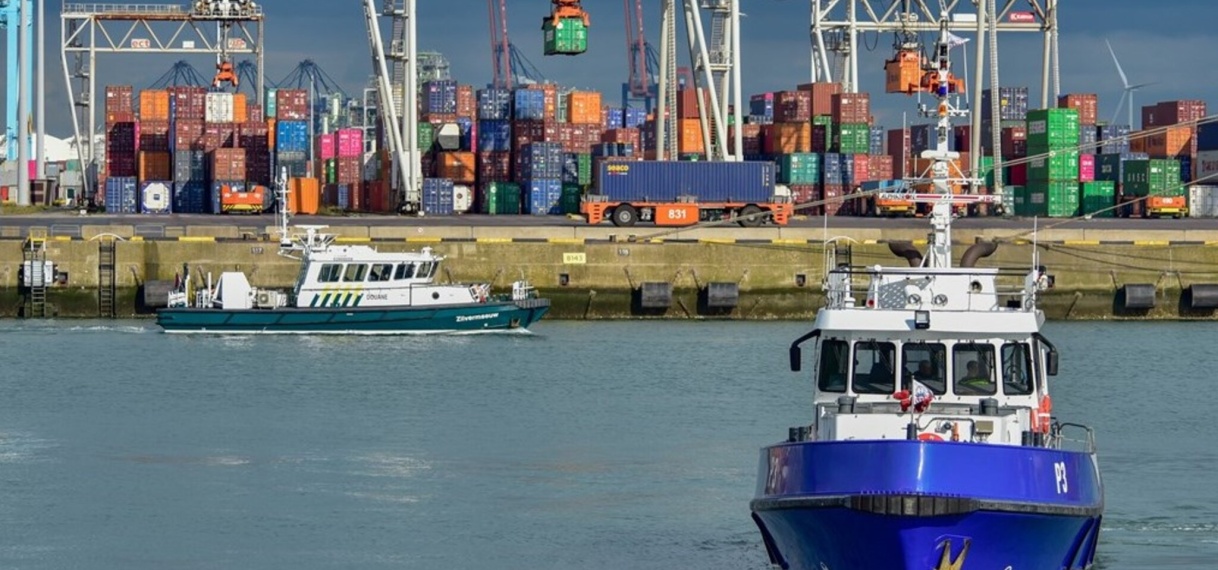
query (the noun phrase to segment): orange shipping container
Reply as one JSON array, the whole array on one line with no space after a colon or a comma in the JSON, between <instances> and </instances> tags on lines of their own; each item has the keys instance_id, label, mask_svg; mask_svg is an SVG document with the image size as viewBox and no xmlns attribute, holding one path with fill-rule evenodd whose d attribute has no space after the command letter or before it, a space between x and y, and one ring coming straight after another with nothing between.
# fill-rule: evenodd
<instances>
[{"instance_id":1,"label":"orange shipping container","mask_svg":"<svg viewBox=\"0 0 1218 570\"><path fill-rule=\"evenodd\" d=\"M1147 143L1148 137L1141 131L1136 131L1131 133L1129 138L1130 150L1131 153L1147 153Z\"/></svg>"},{"instance_id":2,"label":"orange shipping container","mask_svg":"<svg viewBox=\"0 0 1218 570\"><path fill-rule=\"evenodd\" d=\"M139 101L139 114L140 120L166 121L170 120L170 99L168 90L145 90L140 92Z\"/></svg>"},{"instance_id":3,"label":"orange shipping container","mask_svg":"<svg viewBox=\"0 0 1218 570\"><path fill-rule=\"evenodd\" d=\"M799 123L778 123L764 126L762 135L765 154L783 154L811 152L812 125L806 121Z\"/></svg>"},{"instance_id":4,"label":"orange shipping container","mask_svg":"<svg viewBox=\"0 0 1218 570\"><path fill-rule=\"evenodd\" d=\"M158 151L140 151L138 161L138 175L140 181L165 181L172 180L172 165L170 153Z\"/></svg>"},{"instance_id":5,"label":"orange shipping container","mask_svg":"<svg viewBox=\"0 0 1218 570\"><path fill-rule=\"evenodd\" d=\"M567 105L567 122L572 124L601 123L601 94L597 92L583 92L575 91L568 94Z\"/></svg>"},{"instance_id":6,"label":"orange shipping container","mask_svg":"<svg viewBox=\"0 0 1218 570\"><path fill-rule=\"evenodd\" d=\"M1193 133L1193 127L1170 127L1158 133L1145 138L1145 152L1153 158L1174 158L1182 156L1189 156L1191 153Z\"/></svg>"},{"instance_id":7,"label":"orange shipping container","mask_svg":"<svg viewBox=\"0 0 1218 570\"><path fill-rule=\"evenodd\" d=\"M268 150L274 152L276 145L276 119L267 119L268 131Z\"/></svg>"},{"instance_id":8,"label":"orange shipping container","mask_svg":"<svg viewBox=\"0 0 1218 570\"><path fill-rule=\"evenodd\" d=\"M290 178L289 183L289 195L288 206L292 214L314 215L318 213L320 205L320 187L319 180L315 178Z\"/></svg>"},{"instance_id":9,"label":"orange shipping container","mask_svg":"<svg viewBox=\"0 0 1218 570\"><path fill-rule=\"evenodd\" d=\"M678 154L700 154L705 152L705 148L701 123L699 119L680 119L679 125Z\"/></svg>"},{"instance_id":10,"label":"orange shipping container","mask_svg":"<svg viewBox=\"0 0 1218 570\"><path fill-rule=\"evenodd\" d=\"M894 58L885 62L886 78L885 92L890 93L900 93L911 94L919 91L924 73L921 64L921 56L917 51L898 51Z\"/></svg>"},{"instance_id":11,"label":"orange shipping container","mask_svg":"<svg viewBox=\"0 0 1218 570\"><path fill-rule=\"evenodd\" d=\"M439 177L451 179L457 183L474 183L476 174L476 163L475 154L471 152L441 152L438 167Z\"/></svg>"},{"instance_id":12,"label":"orange shipping container","mask_svg":"<svg viewBox=\"0 0 1218 570\"><path fill-rule=\"evenodd\" d=\"M1095 94L1065 94L1058 97L1058 108L1073 108L1079 111L1079 125L1096 125L1098 117L1098 96Z\"/></svg>"},{"instance_id":13,"label":"orange shipping container","mask_svg":"<svg viewBox=\"0 0 1218 570\"><path fill-rule=\"evenodd\" d=\"M235 93L233 96L233 122L240 123L244 123L248 121L249 117L247 101L247 96L243 93Z\"/></svg>"}]
</instances>

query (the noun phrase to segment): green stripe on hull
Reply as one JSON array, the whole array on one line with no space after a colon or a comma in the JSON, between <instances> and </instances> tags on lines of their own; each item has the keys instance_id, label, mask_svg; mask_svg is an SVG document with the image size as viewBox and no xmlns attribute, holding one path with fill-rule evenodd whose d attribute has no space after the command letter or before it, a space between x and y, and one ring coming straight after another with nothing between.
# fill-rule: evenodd
<instances>
[{"instance_id":1,"label":"green stripe on hull","mask_svg":"<svg viewBox=\"0 0 1218 570\"><path fill-rule=\"evenodd\" d=\"M510 303L488 305L421 308L289 308L269 310L165 309L158 311L157 324L169 332L262 333L326 333L335 334L358 333L450 333L506 330L529 327L547 313L548 305L531 308L522 308Z\"/></svg>"}]
</instances>

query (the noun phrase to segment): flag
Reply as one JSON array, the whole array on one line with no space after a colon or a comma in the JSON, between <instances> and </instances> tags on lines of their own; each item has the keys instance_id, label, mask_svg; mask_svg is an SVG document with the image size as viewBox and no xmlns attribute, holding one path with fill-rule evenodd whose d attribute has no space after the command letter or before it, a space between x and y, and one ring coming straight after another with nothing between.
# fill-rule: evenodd
<instances>
[{"instance_id":1,"label":"flag","mask_svg":"<svg viewBox=\"0 0 1218 570\"><path fill-rule=\"evenodd\" d=\"M953 48L962 46L969 41L969 38L962 38L951 33L952 32L947 32L948 44L949 48Z\"/></svg>"}]
</instances>

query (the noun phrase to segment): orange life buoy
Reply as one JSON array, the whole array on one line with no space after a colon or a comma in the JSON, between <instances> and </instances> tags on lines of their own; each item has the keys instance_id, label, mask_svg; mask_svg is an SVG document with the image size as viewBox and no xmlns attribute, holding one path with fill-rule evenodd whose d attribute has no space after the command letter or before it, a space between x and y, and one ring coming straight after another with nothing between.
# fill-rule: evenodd
<instances>
[{"instance_id":1,"label":"orange life buoy","mask_svg":"<svg viewBox=\"0 0 1218 570\"><path fill-rule=\"evenodd\" d=\"M928 432L919 434L918 439L922 441L943 441L943 438L936 434Z\"/></svg>"},{"instance_id":2,"label":"orange life buoy","mask_svg":"<svg viewBox=\"0 0 1218 570\"><path fill-rule=\"evenodd\" d=\"M1051 415L1052 403L1049 395L1045 394L1040 400L1038 409L1035 413L1037 417L1037 426L1039 433L1049 433L1051 425Z\"/></svg>"}]
</instances>

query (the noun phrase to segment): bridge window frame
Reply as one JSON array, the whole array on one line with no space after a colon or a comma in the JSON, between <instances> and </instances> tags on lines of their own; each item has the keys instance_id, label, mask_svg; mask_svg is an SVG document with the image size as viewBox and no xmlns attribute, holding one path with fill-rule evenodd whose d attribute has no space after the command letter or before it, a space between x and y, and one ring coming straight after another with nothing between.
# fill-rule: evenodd
<instances>
[{"instance_id":1,"label":"bridge window frame","mask_svg":"<svg viewBox=\"0 0 1218 570\"><path fill-rule=\"evenodd\" d=\"M829 393L846 393L848 389L852 349L848 341L840 339L825 339L821 343L817 369L817 387L820 392Z\"/></svg>"},{"instance_id":2,"label":"bridge window frame","mask_svg":"<svg viewBox=\"0 0 1218 570\"><path fill-rule=\"evenodd\" d=\"M344 264L338 263L325 263L320 266L317 275L317 281L320 283L335 283L340 281L344 270L343 268Z\"/></svg>"},{"instance_id":3,"label":"bridge window frame","mask_svg":"<svg viewBox=\"0 0 1218 570\"><path fill-rule=\"evenodd\" d=\"M1034 394L1037 384L1036 369L1033 365L1033 348L1029 342L1008 341L1003 344L1001 350L1002 376L1002 384L1003 394L1014 396L1027 396ZM1023 382L1012 381L1012 376L1023 375Z\"/></svg>"},{"instance_id":4,"label":"bridge window frame","mask_svg":"<svg viewBox=\"0 0 1218 570\"><path fill-rule=\"evenodd\" d=\"M368 264L364 263L348 263L344 269L343 274L343 282L363 282L367 276L368 268Z\"/></svg>"},{"instance_id":5,"label":"bridge window frame","mask_svg":"<svg viewBox=\"0 0 1218 570\"><path fill-rule=\"evenodd\" d=\"M952 393L961 396L992 396L998 393L998 383L995 378L997 358L997 353L993 344L986 342L958 342L953 345L952 356ZM964 384L967 373L967 363L971 361L977 361L980 370L985 370L988 382L973 383L973 385Z\"/></svg>"},{"instance_id":6,"label":"bridge window frame","mask_svg":"<svg viewBox=\"0 0 1218 570\"><path fill-rule=\"evenodd\" d=\"M875 395L880 394L889 395L896 392L897 378L896 342L888 340L880 340L871 339L856 341L852 348L853 361L850 382L853 391L858 394ZM863 351L869 353L867 357L872 360L865 373L861 373L860 360ZM883 369L877 374L872 371L877 367L884 365L886 360L889 377L885 383ZM868 378L868 382L864 383L859 382L862 377ZM882 382L873 381L878 377Z\"/></svg>"}]
</instances>

